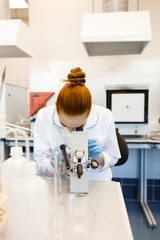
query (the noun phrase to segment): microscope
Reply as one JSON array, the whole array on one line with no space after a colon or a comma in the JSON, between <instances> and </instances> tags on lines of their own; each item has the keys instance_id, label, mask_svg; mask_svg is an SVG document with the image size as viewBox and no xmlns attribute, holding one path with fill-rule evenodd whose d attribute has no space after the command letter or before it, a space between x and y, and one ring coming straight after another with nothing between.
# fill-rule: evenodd
<instances>
[{"instance_id":1,"label":"microscope","mask_svg":"<svg viewBox=\"0 0 160 240\"><path fill-rule=\"evenodd\" d=\"M88 154L88 137L87 132L83 131L83 129L78 127L77 131L73 131L71 134L71 146L70 153L67 154L65 145L62 144L60 147L62 155L64 160L65 170L69 172L70 178L70 192L73 193L88 193L89 189L89 185L88 172L89 168L91 167L95 169L99 166L98 162L95 160L90 158Z\"/></svg>"}]
</instances>

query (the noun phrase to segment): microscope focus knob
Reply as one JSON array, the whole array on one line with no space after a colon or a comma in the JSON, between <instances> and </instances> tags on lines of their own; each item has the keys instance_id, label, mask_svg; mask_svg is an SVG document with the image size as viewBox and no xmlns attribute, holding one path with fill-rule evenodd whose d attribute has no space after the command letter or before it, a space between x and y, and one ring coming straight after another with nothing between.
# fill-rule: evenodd
<instances>
[{"instance_id":1,"label":"microscope focus knob","mask_svg":"<svg viewBox=\"0 0 160 240\"><path fill-rule=\"evenodd\" d=\"M78 164L77 167L77 172L78 178L82 178L81 177L83 174L83 168L81 164Z\"/></svg>"},{"instance_id":2,"label":"microscope focus knob","mask_svg":"<svg viewBox=\"0 0 160 240\"><path fill-rule=\"evenodd\" d=\"M99 164L95 159L92 159L91 162L91 167L94 169L98 168Z\"/></svg>"}]
</instances>

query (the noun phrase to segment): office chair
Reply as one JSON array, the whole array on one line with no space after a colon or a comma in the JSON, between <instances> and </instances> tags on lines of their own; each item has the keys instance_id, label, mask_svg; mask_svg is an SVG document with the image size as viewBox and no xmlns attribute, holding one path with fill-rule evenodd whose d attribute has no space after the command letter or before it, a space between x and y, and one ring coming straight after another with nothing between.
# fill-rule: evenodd
<instances>
[{"instance_id":1,"label":"office chair","mask_svg":"<svg viewBox=\"0 0 160 240\"><path fill-rule=\"evenodd\" d=\"M129 150L126 142L122 135L116 131L117 139L121 155L121 157L118 161L114 166L118 166L122 165L127 161L129 154Z\"/></svg>"}]
</instances>

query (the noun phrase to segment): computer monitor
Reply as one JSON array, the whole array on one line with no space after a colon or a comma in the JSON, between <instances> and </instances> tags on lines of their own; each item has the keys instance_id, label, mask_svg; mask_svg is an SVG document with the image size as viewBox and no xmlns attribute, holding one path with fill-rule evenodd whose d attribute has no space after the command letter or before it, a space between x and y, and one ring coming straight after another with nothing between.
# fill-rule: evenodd
<instances>
[{"instance_id":1,"label":"computer monitor","mask_svg":"<svg viewBox=\"0 0 160 240\"><path fill-rule=\"evenodd\" d=\"M106 107L110 109L112 112L114 117L115 123L130 124L148 123L148 89L124 89L112 90L108 89L110 90L106 90Z\"/></svg>"}]
</instances>

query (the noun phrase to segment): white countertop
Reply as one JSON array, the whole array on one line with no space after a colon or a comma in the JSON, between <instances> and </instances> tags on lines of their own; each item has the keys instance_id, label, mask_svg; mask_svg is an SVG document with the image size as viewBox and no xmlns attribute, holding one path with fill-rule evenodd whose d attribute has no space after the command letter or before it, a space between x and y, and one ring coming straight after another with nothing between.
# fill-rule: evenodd
<instances>
[{"instance_id":1,"label":"white countertop","mask_svg":"<svg viewBox=\"0 0 160 240\"><path fill-rule=\"evenodd\" d=\"M46 202L41 199L44 198L43 190L41 197L37 199L37 195L29 196L24 192L23 183L21 188L25 197L21 197L21 193L18 193L20 198L25 200L20 200L14 204L11 198L7 198L11 205L9 209L5 209L8 213L8 219L9 223L6 227L6 231L7 231L3 240L21 240L23 235L23 240L29 240L26 236L30 230L34 232L35 236L37 231L42 233L40 236L44 233L44 237L40 237L40 239L45 240L61 239L62 240L86 240L90 239L95 240L101 239L102 240L133 240L132 232L121 189L120 183L111 181L112 182L89 182L89 194L69 194L69 181L68 177L64 176L61 182L61 194L57 198L54 191L56 187L54 179L45 179L48 187L48 193L47 208L43 206ZM32 189L38 188L38 185L32 183ZM37 238L30 234L30 239L38 240ZM17 231L20 232L20 238L17 238ZM47 209L48 215L42 210ZM27 218L22 218L22 213ZM28 199L30 202L28 206L27 206ZM48 221L48 226L46 229L46 224ZM35 206L30 209L29 206ZM14 224L14 229L10 230L11 229ZM31 192L27 192L27 194L31 194ZM32 203L36 201L35 205ZM12 215L16 213L15 217Z\"/></svg>"},{"instance_id":2,"label":"white countertop","mask_svg":"<svg viewBox=\"0 0 160 240\"><path fill-rule=\"evenodd\" d=\"M89 182L89 194L82 194L78 195L69 193L69 181L65 182L63 180L62 185L62 193L60 197L60 205L64 207L63 209L65 217L67 224L66 228L64 232L65 240L69 239L80 240L88 239L97 240L99 239L104 240L108 239L111 240L133 240L132 232L121 189L120 183L111 181L112 182L106 182L102 181L96 182Z\"/></svg>"},{"instance_id":3,"label":"white countertop","mask_svg":"<svg viewBox=\"0 0 160 240\"><path fill-rule=\"evenodd\" d=\"M127 143L158 143L156 144L160 143L160 140L155 140L147 138L148 139L138 138L132 138L130 139L125 139Z\"/></svg>"}]
</instances>

